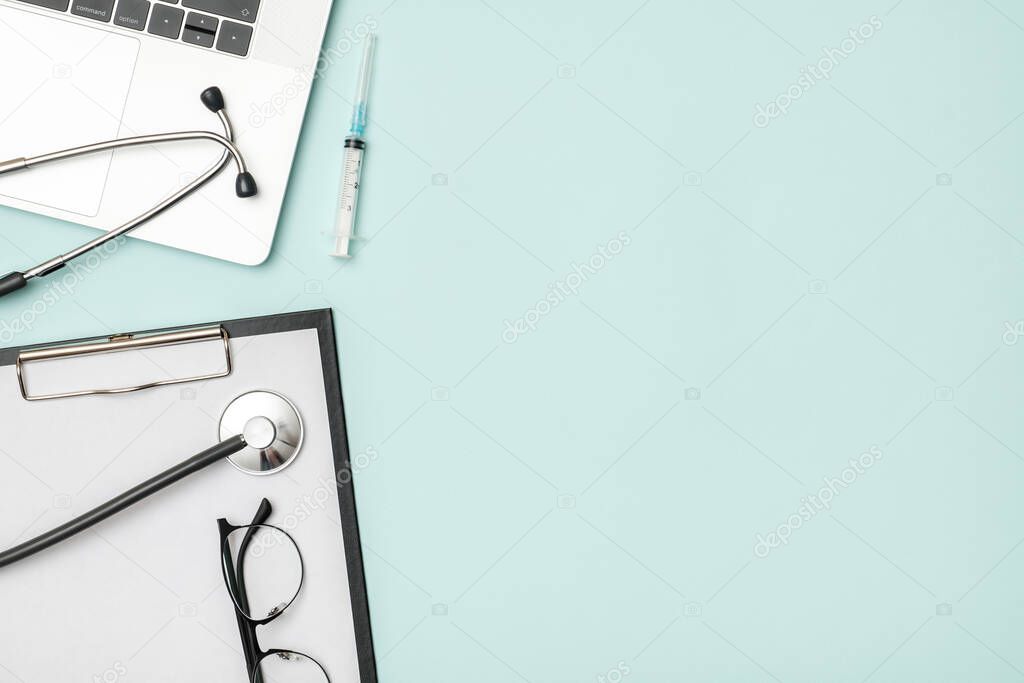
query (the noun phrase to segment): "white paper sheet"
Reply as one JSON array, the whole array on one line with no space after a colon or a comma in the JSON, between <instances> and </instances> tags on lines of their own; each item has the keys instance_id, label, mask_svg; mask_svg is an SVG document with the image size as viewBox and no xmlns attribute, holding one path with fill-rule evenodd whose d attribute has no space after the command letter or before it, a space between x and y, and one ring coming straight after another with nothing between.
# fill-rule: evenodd
<instances>
[{"instance_id":1,"label":"white paper sheet","mask_svg":"<svg viewBox=\"0 0 1024 683\"><path fill-rule=\"evenodd\" d=\"M160 388L126 396L78 398L29 404L19 395L13 365L0 368L0 546L11 547L74 517L217 442L219 415L234 397L251 390L268 389L285 395L298 407L306 427L304 449L290 468L265 478L246 475L224 462L202 471L75 538L0 571L0 683L217 681L242 683L247 680L233 608L221 576L216 518L225 517L234 524L248 524L264 496L275 505L269 522L291 532L307 563L303 592L283 617L258 631L263 648L290 648L309 653L323 663L335 683L358 683L359 670L320 351L315 329L232 339L235 373L227 378ZM118 369L121 355L88 364L88 376L76 375L78 381L126 379ZM210 347L191 349L200 365L210 359Z\"/></svg>"}]
</instances>

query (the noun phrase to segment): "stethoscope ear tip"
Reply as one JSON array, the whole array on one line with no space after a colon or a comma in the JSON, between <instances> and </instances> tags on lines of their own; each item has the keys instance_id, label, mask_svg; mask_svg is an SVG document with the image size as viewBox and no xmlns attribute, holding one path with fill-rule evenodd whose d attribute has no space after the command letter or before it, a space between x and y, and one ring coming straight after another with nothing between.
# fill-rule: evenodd
<instances>
[{"instance_id":1,"label":"stethoscope ear tip","mask_svg":"<svg viewBox=\"0 0 1024 683\"><path fill-rule=\"evenodd\" d=\"M214 86L203 91L201 95L201 100L206 107L213 113L217 113L221 111L226 107L222 91L218 87Z\"/></svg>"},{"instance_id":2,"label":"stethoscope ear tip","mask_svg":"<svg viewBox=\"0 0 1024 683\"><path fill-rule=\"evenodd\" d=\"M254 176L248 172L243 172L238 175L236 179L236 193L239 198L247 198L255 196L258 192L258 187Z\"/></svg>"}]
</instances>

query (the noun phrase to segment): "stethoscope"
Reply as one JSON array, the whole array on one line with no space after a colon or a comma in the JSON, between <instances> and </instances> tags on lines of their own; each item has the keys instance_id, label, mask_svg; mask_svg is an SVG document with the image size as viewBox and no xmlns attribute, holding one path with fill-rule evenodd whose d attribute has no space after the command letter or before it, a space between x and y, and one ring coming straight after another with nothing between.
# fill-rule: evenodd
<instances>
[{"instance_id":1,"label":"stethoscope","mask_svg":"<svg viewBox=\"0 0 1024 683\"><path fill-rule=\"evenodd\" d=\"M166 199L127 223L96 238L67 253L57 256L23 272L13 272L0 278L0 297L21 289L32 279L43 277L63 267L69 262L104 245L138 228L177 204L200 189L220 173L228 162L229 157L233 158L238 170L235 190L238 197L247 198L255 196L258 190L254 177L248 170L244 159L234 141L233 129L225 110L225 100L219 88L211 87L201 93L202 103L212 112L217 114L224 128L224 135L206 131L189 131L122 138L63 150L33 157L0 161L0 175L85 155L127 147L172 142L203 140L215 142L224 148L221 158L205 172Z\"/></svg>"},{"instance_id":2,"label":"stethoscope","mask_svg":"<svg viewBox=\"0 0 1024 683\"><path fill-rule=\"evenodd\" d=\"M226 459L237 469L252 475L267 475L281 471L292 463L299 453L303 440L303 424L297 408L285 396L269 391L253 391L241 395L232 401L223 412L219 425L220 443L190 458L82 515L40 536L0 553L0 568L27 558L82 532L188 476Z\"/></svg>"}]
</instances>

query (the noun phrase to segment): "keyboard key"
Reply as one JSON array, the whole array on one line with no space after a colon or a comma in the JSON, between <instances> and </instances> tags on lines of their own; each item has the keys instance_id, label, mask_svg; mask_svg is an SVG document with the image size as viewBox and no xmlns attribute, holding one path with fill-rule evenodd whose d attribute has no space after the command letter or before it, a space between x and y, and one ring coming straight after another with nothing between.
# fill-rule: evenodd
<instances>
[{"instance_id":1,"label":"keyboard key","mask_svg":"<svg viewBox=\"0 0 1024 683\"><path fill-rule=\"evenodd\" d=\"M104 22L109 22L111 18L113 10L114 0L74 0L71 9L72 14Z\"/></svg>"},{"instance_id":2,"label":"keyboard key","mask_svg":"<svg viewBox=\"0 0 1024 683\"><path fill-rule=\"evenodd\" d=\"M186 26L182 35L182 40L187 43L204 47L210 48L214 46L215 34L210 32L195 29Z\"/></svg>"},{"instance_id":3,"label":"keyboard key","mask_svg":"<svg viewBox=\"0 0 1024 683\"><path fill-rule=\"evenodd\" d=\"M181 29L185 14L183 10L174 7L170 7L162 4L158 4L153 9L152 15L150 19L148 31L151 34L172 39L176 39L180 36Z\"/></svg>"},{"instance_id":4,"label":"keyboard key","mask_svg":"<svg viewBox=\"0 0 1024 683\"><path fill-rule=\"evenodd\" d=\"M71 0L20 0L21 2L54 10L62 11L62 12L67 10Z\"/></svg>"},{"instance_id":5,"label":"keyboard key","mask_svg":"<svg viewBox=\"0 0 1024 683\"><path fill-rule=\"evenodd\" d=\"M253 33L253 28L248 26L224 20L222 25L216 46L218 50L243 57L247 56Z\"/></svg>"},{"instance_id":6,"label":"keyboard key","mask_svg":"<svg viewBox=\"0 0 1024 683\"><path fill-rule=\"evenodd\" d=\"M216 18L204 15L194 12L189 12L185 23L186 27L210 33L216 33L219 22Z\"/></svg>"},{"instance_id":7,"label":"keyboard key","mask_svg":"<svg viewBox=\"0 0 1024 683\"><path fill-rule=\"evenodd\" d=\"M119 0L114 16L114 23L118 25L140 31L145 29L151 3L147 0Z\"/></svg>"},{"instance_id":8,"label":"keyboard key","mask_svg":"<svg viewBox=\"0 0 1024 683\"><path fill-rule=\"evenodd\" d=\"M183 0L183 6L192 9L196 9L216 14L232 19L248 23L254 23L261 0Z\"/></svg>"}]
</instances>

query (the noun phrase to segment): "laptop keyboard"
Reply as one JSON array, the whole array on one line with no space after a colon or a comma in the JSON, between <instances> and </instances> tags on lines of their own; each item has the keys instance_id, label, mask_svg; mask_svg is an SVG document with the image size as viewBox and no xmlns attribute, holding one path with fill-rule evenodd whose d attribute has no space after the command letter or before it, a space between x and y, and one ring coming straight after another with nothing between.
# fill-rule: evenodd
<instances>
[{"instance_id":1,"label":"laptop keyboard","mask_svg":"<svg viewBox=\"0 0 1024 683\"><path fill-rule=\"evenodd\" d=\"M23 3L77 16L241 57L247 56L251 46L254 25L258 14L260 0L15 0Z\"/></svg>"}]
</instances>

